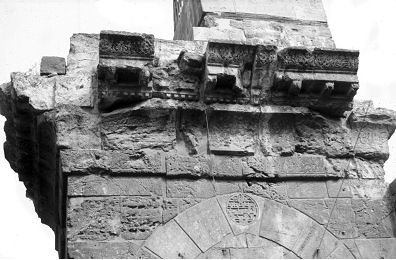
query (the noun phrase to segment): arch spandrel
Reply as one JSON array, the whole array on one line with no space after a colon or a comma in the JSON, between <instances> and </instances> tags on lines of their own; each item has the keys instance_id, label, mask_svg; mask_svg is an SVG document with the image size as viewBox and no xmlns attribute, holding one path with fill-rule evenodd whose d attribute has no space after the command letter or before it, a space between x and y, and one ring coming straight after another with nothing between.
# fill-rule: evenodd
<instances>
[{"instance_id":1,"label":"arch spandrel","mask_svg":"<svg viewBox=\"0 0 396 260\"><path fill-rule=\"evenodd\" d=\"M249 194L239 193L233 193L208 199L182 212L175 218L156 230L147 240L145 244L146 248L161 258L297 258L313 258L323 235L323 240L321 244L318 258L353 258L353 256L343 243L336 238L321 225L306 215L284 204Z\"/></svg>"}]
</instances>

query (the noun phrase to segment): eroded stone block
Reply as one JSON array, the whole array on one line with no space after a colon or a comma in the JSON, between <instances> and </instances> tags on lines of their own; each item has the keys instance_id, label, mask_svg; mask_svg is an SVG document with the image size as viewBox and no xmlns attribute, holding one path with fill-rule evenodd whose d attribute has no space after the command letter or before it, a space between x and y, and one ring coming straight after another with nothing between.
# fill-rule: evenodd
<instances>
[{"instance_id":1,"label":"eroded stone block","mask_svg":"<svg viewBox=\"0 0 396 260\"><path fill-rule=\"evenodd\" d=\"M196 245L184 231L180 227L173 219L167 225L159 227L155 232L158 235L150 237L146 242L144 246L157 255L162 258L194 258L201 253L200 249Z\"/></svg>"},{"instance_id":2,"label":"eroded stone block","mask_svg":"<svg viewBox=\"0 0 396 260\"><path fill-rule=\"evenodd\" d=\"M394 216L395 215L391 216L392 211L395 211L392 207L386 200L382 199L374 199L370 200L366 199L353 199L351 205L353 210L355 214L355 221L358 233L360 237L373 238L387 238L393 236Z\"/></svg>"},{"instance_id":3,"label":"eroded stone block","mask_svg":"<svg viewBox=\"0 0 396 260\"><path fill-rule=\"evenodd\" d=\"M324 182L300 181L289 181L287 184L288 188L287 193L289 198L305 198L309 199L314 198L327 198L328 196L326 185L326 183Z\"/></svg>"},{"instance_id":4,"label":"eroded stone block","mask_svg":"<svg viewBox=\"0 0 396 260\"><path fill-rule=\"evenodd\" d=\"M206 179L191 180L189 179L169 179L165 182L167 182L167 196L171 198L210 198L215 196L215 190L213 181Z\"/></svg>"},{"instance_id":5,"label":"eroded stone block","mask_svg":"<svg viewBox=\"0 0 396 260\"><path fill-rule=\"evenodd\" d=\"M94 107L94 91L96 87L94 86L96 83L95 74L88 72L80 72L72 75L68 75L63 77L59 77L56 79L55 94L55 103L58 105L72 105L84 107Z\"/></svg>"},{"instance_id":6,"label":"eroded stone block","mask_svg":"<svg viewBox=\"0 0 396 260\"><path fill-rule=\"evenodd\" d=\"M172 176L207 176L210 174L209 159L203 156L193 156L195 157L187 156L183 156L171 155L166 158L167 171L167 175Z\"/></svg>"},{"instance_id":7,"label":"eroded stone block","mask_svg":"<svg viewBox=\"0 0 396 260\"><path fill-rule=\"evenodd\" d=\"M311 199L305 200L298 199L294 200L290 200L287 202L289 206L295 208L300 211L309 216L321 224L326 224L328 221L330 214L330 210L328 206L324 201L324 200L315 199Z\"/></svg>"},{"instance_id":8,"label":"eroded stone block","mask_svg":"<svg viewBox=\"0 0 396 260\"><path fill-rule=\"evenodd\" d=\"M95 114L91 111L87 111L77 106L71 105L58 106L55 111L48 112L50 118L54 118L57 134L57 145L62 148L75 149L101 149L101 143L99 122L100 120L99 115Z\"/></svg>"},{"instance_id":9,"label":"eroded stone block","mask_svg":"<svg viewBox=\"0 0 396 260\"><path fill-rule=\"evenodd\" d=\"M101 242L85 242L74 242L68 243L68 248L67 250L68 254L68 258L77 259L82 259L80 258L89 259L115 258L138 258L140 255L139 249L139 245L132 242L121 242L117 241Z\"/></svg>"},{"instance_id":10,"label":"eroded stone block","mask_svg":"<svg viewBox=\"0 0 396 260\"><path fill-rule=\"evenodd\" d=\"M174 115L168 111L164 110L160 111L151 111L127 109L125 110L119 110L106 114L102 114L101 131L104 149L113 150L134 150L136 151L147 148L169 150L175 145L176 139L176 132L175 128Z\"/></svg>"},{"instance_id":11,"label":"eroded stone block","mask_svg":"<svg viewBox=\"0 0 396 260\"><path fill-rule=\"evenodd\" d=\"M325 200L326 205L330 210L334 208L333 212L330 219L329 218L328 230L334 235L338 238L344 239L347 238L354 238L358 237L358 229L355 223L355 213L352 208L352 203L350 199L338 199L337 202L334 198L329 200Z\"/></svg>"},{"instance_id":12,"label":"eroded stone block","mask_svg":"<svg viewBox=\"0 0 396 260\"><path fill-rule=\"evenodd\" d=\"M389 238L387 239L357 239L356 238L355 243L362 257L367 258L385 259L390 258L395 258L396 256L396 246L395 248L396 239L394 238Z\"/></svg>"},{"instance_id":13,"label":"eroded stone block","mask_svg":"<svg viewBox=\"0 0 396 260\"><path fill-rule=\"evenodd\" d=\"M221 241L223 237L232 232L226 219L217 201L213 198L205 201L191 208L176 217L175 220L203 252L207 251L211 247Z\"/></svg>"},{"instance_id":14,"label":"eroded stone block","mask_svg":"<svg viewBox=\"0 0 396 260\"><path fill-rule=\"evenodd\" d=\"M209 148L212 153L218 155L254 155L256 148L256 140L258 136L258 116L252 115L246 115L242 113L216 112L211 112L209 120Z\"/></svg>"},{"instance_id":15,"label":"eroded stone block","mask_svg":"<svg viewBox=\"0 0 396 260\"><path fill-rule=\"evenodd\" d=\"M68 185L67 190L69 196L113 196L134 195L141 196L162 195L164 187L163 182L160 178L131 177L115 176L110 177L101 175L102 176L91 174L93 175L75 176L68 176Z\"/></svg>"},{"instance_id":16,"label":"eroded stone block","mask_svg":"<svg viewBox=\"0 0 396 260\"><path fill-rule=\"evenodd\" d=\"M79 240L102 241L107 240L111 240L119 236L121 231L121 210L120 199L117 197L96 197L94 198L69 198L69 202L67 208L67 222L66 226L67 238L69 242Z\"/></svg>"},{"instance_id":17,"label":"eroded stone block","mask_svg":"<svg viewBox=\"0 0 396 260\"><path fill-rule=\"evenodd\" d=\"M41 60L40 67L40 74L41 76L53 74L58 75L62 75L66 74L66 63L65 58L61 57L49 56L43 56Z\"/></svg>"},{"instance_id":18,"label":"eroded stone block","mask_svg":"<svg viewBox=\"0 0 396 260\"><path fill-rule=\"evenodd\" d=\"M94 174L103 173L133 173L140 174L144 173L151 174L166 174L165 165L165 157L162 152L148 150L137 153L133 151L114 151L92 150L65 150L61 152L62 171L66 173L88 174L90 173Z\"/></svg>"}]
</instances>

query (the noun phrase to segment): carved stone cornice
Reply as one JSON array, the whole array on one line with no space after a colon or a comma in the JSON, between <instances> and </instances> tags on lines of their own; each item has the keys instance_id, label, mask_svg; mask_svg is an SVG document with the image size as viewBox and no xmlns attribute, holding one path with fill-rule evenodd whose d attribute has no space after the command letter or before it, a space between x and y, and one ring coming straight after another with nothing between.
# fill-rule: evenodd
<instances>
[{"instance_id":1,"label":"carved stone cornice","mask_svg":"<svg viewBox=\"0 0 396 260\"><path fill-rule=\"evenodd\" d=\"M124 32L110 31L101 31L100 35L99 52L99 56L102 58L130 58L132 59L137 57L142 58L146 58L151 59L154 55L154 36L150 34L141 34Z\"/></svg>"},{"instance_id":2,"label":"carved stone cornice","mask_svg":"<svg viewBox=\"0 0 396 260\"><path fill-rule=\"evenodd\" d=\"M118 101L126 102L154 98L200 101L207 103L229 103L257 105L262 104L289 105L307 107L335 116L340 116L352 107L352 101L359 87L357 75L359 51L336 49L310 49L298 47L291 47L279 50L276 46L244 44L237 42L230 42L208 41L205 55L181 49L177 58L171 63L164 67L159 65L155 58L154 39L151 35L103 31L100 36L99 52L100 56L98 71L100 108L105 108Z\"/></svg>"},{"instance_id":3,"label":"carved stone cornice","mask_svg":"<svg viewBox=\"0 0 396 260\"><path fill-rule=\"evenodd\" d=\"M291 47L281 50L278 54L278 63L279 69L302 71L322 71L326 72L330 71L334 72L357 73L359 62L359 51L339 49L323 49L315 48L313 51L306 48Z\"/></svg>"}]
</instances>

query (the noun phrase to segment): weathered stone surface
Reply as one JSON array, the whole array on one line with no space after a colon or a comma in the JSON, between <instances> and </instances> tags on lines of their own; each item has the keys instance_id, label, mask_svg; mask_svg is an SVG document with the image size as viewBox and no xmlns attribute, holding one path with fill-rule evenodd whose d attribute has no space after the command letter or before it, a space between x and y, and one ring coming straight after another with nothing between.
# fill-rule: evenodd
<instances>
[{"instance_id":1,"label":"weathered stone surface","mask_svg":"<svg viewBox=\"0 0 396 260\"><path fill-rule=\"evenodd\" d=\"M193 156L195 157L187 156L176 156L173 155L166 157L166 167L167 175L172 176L206 176L210 174L209 160L210 159L202 156Z\"/></svg>"},{"instance_id":2,"label":"weathered stone surface","mask_svg":"<svg viewBox=\"0 0 396 260\"><path fill-rule=\"evenodd\" d=\"M351 180L330 180L326 182L326 183L328 194L330 198L350 198L352 197L351 186Z\"/></svg>"},{"instance_id":3,"label":"weathered stone surface","mask_svg":"<svg viewBox=\"0 0 396 260\"><path fill-rule=\"evenodd\" d=\"M356 155L363 158L367 159L378 160L386 160L389 156L389 149L387 141L389 137L389 133L387 127L383 127L375 125L366 124L358 124L352 125L352 138L353 142L356 142L355 151Z\"/></svg>"},{"instance_id":4,"label":"weathered stone surface","mask_svg":"<svg viewBox=\"0 0 396 260\"><path fill-rule=\"evenodd\" d=\"M230 249L228 248L212 248L207 251L201 254L196 258L200 259L230 259Z\"/></svg>"},{"instance_id":5,"label":"weathered stone surface","mask_svg":"<svg viewBox=\"0 0 396 260\"><path fill-rule=\"evenodd\" d=\"M215 188L214 184L211 180L203 179L194 180L184 179L167 179L167 196L171 198L210 198L215 196Z\"/></svg>"},{"instance_id":6,"label":"weathered stone surface","mask_svg":"<svg viewBox=\"0 0 396 260\"><path fill-rule=\"evenodd\" d=\"M262 138L270 139L268 142L271 146L271 151L276 154L284 156L288 156L292 155L295 151L296 140L295 131L294 125L295 119L293 115L277 115L271 117L268 122L268 129L269 133L264 133ZM269 138L267 137L269 134Z\"/></svg>"},{"instance_id":7,"label":"weathered stone surface","mask_svg":"<svg viewBox=\"0 0 396 260\"><path fill-rule=\"evenodd\" d=\"M181 114L181 126L179 131L180 137L178 140L179 143L183 143L186 148L189 155L202 154L207 154L207 143L208 141L207 136L207 132L206 117L204 111L197 111L189 110L187 111L183 111L179 114ZM184 142L180 142L181 139Z\"/></svg>"},{"instance_id":8,"label":"weathered stone surface","mask_svg":"<svg viewBox=\"0 0 396 260\"><path fill-rule=\"evenodd\" d=\"M226 219L219 205L215 199L209 199L193 207L179 215L175 219L176 221L183 229L194 242L203 252L207 250L214 245L221 241L223 237L232 232Z\"/></svg>"},{"instance_id":9,"label":"weathered stone surface","mask_svg":"<svg viewBox=\"0 0 396 260\"><path fill-rule=\"evenodd\" d=\"M248 247L247 243L247 239L246 235L248 235L244 233L239 235L230 234L225 237L222 241L214 246L216 248L246 248Z\"/></svg>"},{"instance_id":10,"label":"weathered stone surface","mask_svg":"<svg viewBox=\"0 0 396 260\"><path fill-rule=\"evenodd\" d=\"M162 258L194 258L201 253L200 249L196 245L177 223L172 219L167 225L159 227L156 231L156 236L152 236L146 241L145 245L149 250L153 252L157 255Z\"/></svg>"},{"instance_id":11,"label":"weathered stone surface","mask_svg":"<svg viewBox=\"0 0 396 260\"><path fill-rule=\"evenodd\" d=\"M214 183L214 185L216 190L216 194L218 195L229 194L229 193L242 192L242 190L243 182L237 181L231 180L233 181L220 180L216 180L215 178Z\"/></svg>"},{"instance_id":12,"label":"weathered stone surface","mask_svg":"<svg viewBox=\"0 0 396 260\"><path fill-rule=\"evenodd\" d=\"M185 51L198 54L203 56L206 50L207 42L201 41L174 41L158 39L155 39L155 55L158 60L158 66L163 67L173 63L177 60L181 52Z\"/></svg>"},{"instance_id":13,"label":"weathered stone surface","mask_svg":"<svg viewBox=\"0 0 396 260\"><path fill-rule=\"evenodd\" d=\"M40 74L41 76L53 74L56 75L62 75L66 74L66 65L65 58L61 57L49 56L43 56L41 60L40 69Z\"/></svg>"},{"instance_id":14,"label":"weathered stone surface","mask_svg":"<svg viewBox=\"0 0 396 260\"><path fill-rule=\"evenodd\" d=\"M68 244L68 258L77 259L81 258L90 259L116 258L124 259L125 258L138 258L142 255L138 245L132 242L126 242L112 241L110 242L73 242ZM151 258L155 258L153 254Z\"/></svg>"},{"instance_id":15,"label":"weathered stone surface","mask_svg":"<svg viewBox=\"0 0 396 260\"><path fill-rule=\"evenodd\" d=\"M356 238L355 243L359 251L362 258L371 258L382 259L395 258L396 256L396 246L395 248L396 239L394 238L390 238L388 239L357 239Z\"/></svg>"},{"instance_id":16,"label":"weathered stone surface","mask_svg":"<svg viewBox=\"0 0 396 260\"><path fill-rule=\"evenodd\" d=\"M56 81L55 92L55 103L58 105L72 105L84 107L94 107L94 94L96 81L95 74L88 72L81 72L79 73L74 73L74 74L61 77L58 77Z\"/></svg>"},{"instance_id":17,"label":"weathered stone surface","mask_svg":"<svg viewBox=\"0 0 396 260\"><path fill-rule=\"evenodd\" d=\"M212 154L227 155L250 155L254 154L256 145L255 140L258 135L258 122L255 116L240 114L223 113L219 112L213 112L210 116L208 124L209 124L209 148Z\"/></svg>"},{"instance_id":18,"label":"weathered stone surface","mask_svg":"<svg viewBox=\"0 0 396 260\"><path fill-rule=\"evenodd\" d=\"M41 77L37 75L31 75L17 72L19 73L11 73L11 82L14 90L17 97L27 99L29 104L36 110L41 111L45 111L54 108L55 103L54 98L54 92L56 77L46 78L48 77Z\"/></svg>"},{"instance_id":19,"label":"weathered stone surface","mask_svg":"<svg viewBox=\"0 0 396 260\"><path fill-rule=\"evenodd\" d=\"M297 119L295 127L298 140L296 147L296 151L303 153L323 154L330 157L344 157L350 155L352 152L353 144L349 137L349 132L347 128L343 126L341 120L326 118L320 115L313 115L311 116L302 116Z\"/></svg>"},{"instance_id":20,"label":"weathered stone surface","mask_svg":"<svg viewBox=\"0 0 396 260\"><path fill-rule=\"evenodd\" d=\"M238 157L234 158L233 157L219 156L212 156L211 159L210 163L211 175L215 177L242 177L243 173L243 167L242 163Z\"/></svg>"},{"instance_id":21,"label":"weathered stone surface","mask_svg":"<svg viewBox=\"0 0 396 260\"><path fill-rule=\"evenodd\" d=\"M243 192L250 193L254 194L261 197L277 201L284 201L288 198L287 193L287 183L283 182L284 183L272 183L268 182L252 181L249 181L242 183L241 187L242 187Z\"/></svg>"},{"instance_id":22,"label":"weathered stone surface","mask_svg":"<svg viewBox=\"0 0 396 260\"><path fill-rule=\"evenodd\" d=\"M128 240L135 239L140 240L148 238L155 229L157 227L162 223L162 201L160 198L150 197L126 197L122 198L121 205L121 215L120 219L121 225L121 237Z\"/></svg>"},{"instance_id":23,"label":"weathered stone surface","mask_svg":"<svg viewBox=\"0 0 396 260\"><path fill-rule=\"evenodd\" d=\"M194 40L206 41L209 40L238 41L242 42L246 41L246 38L243 31L239 29L233 28L223 28L225 29L214 27L210 28L198 27L194 27L193 30L193 34Z\"/></svg>"},{"instance_id":24,"label":"weathered stone surface","mask_svg":"<svg viewBox=\"0 0 396 260\"><path fill-rule=\"evenodd\" d=\"M360 198L365 199L363 198L372 199L382 199L387 197L387 195L388 185L382 180L348 180L346 186L349 187L350 191L352 194L354 198Z\"/></svg>"},{"instance_id":25,"label":"weathered stone surface","mask_svg":"<svg viewBox=\"0 0 396 260\"><path fill-rule=\"evenodd\" d=\"M337 200L333 199L325 200L326 205L331 211L333 208L333 212L329 220L328 229L332 234L338 238L354 238L358 237L358 229L355 222L355 213L352 207L352 203L350 199L339 199Z\"/></svg>"},{"instance_id":26,"label":"weathered stone surface","mask_svg":"<svg viewBox=\"0 0 396 260\"><path fill-rule=\"evenodd\" d=\"M164 224L175 217L180 213L195 205L201 201L200 199L176 198L169 199L171 198L165 198L163 202L163 222Z\"/></svg>"},{"instance_id":27,"label":"weathered stone surface","mask_svg":"<svg viewBox=\"0 0 396 260\"><path fill-rule=\"evenodd\" d=\"M354 101L354 107L353 112L350 116L348 120L350 124L355 124L364 123L383 126L388 126L389 136L393 133L396 127L396 113L391 110L383 108L375 108L373 102L374 101Z\"/></svg>"},{"instance_id":28,"label":"weathered stone surface","mask_svg":"<svg viewBox=\"0 0 396 260\"><path fill-rule=\"evenodd\" d=\"M336 238L324 230L325 229L305 215L293 209L276 202L268 201L264 204L263 215L260 230L260 236L271 240L282 245L295 253L297 256L305 258L314 258L316 250L319 246L319 244L324 232L327 240L326 243L321 244L319 252L322 254L321 257L326 258L338 245ZM350 258L352 254L346 254L347 250L344 250L346 258Z\"/></svg>"},{"instance_id":29,"label":"weathered stone surface","mask_svg":"<svg viewBox=\"0 0 396 260\"><path fill-rule=\"evenodd\" d=\"M67 58L67 74L77 73L82 71L85 72L95 72L99 61L99 34L89 34L79 33L77 34L73 34L70 39L70 49L69 54Z\"/></svg>"},{"instance_id":30,"label":"weathered stone surface","mask_svg":"<svg viewBox=\"0 0 396 260\"><path fill-rule=\"evenodd\" d=\"M290 206L302 212L315 220L320 224L326 224L328 221L330 214L330 210L328 206L325 202L324 200L314 199L308 199L300 200L302 199L298 199L294 200L290 200L286 203Z\"/></svg>"},{"instance_id":31,"label":"weathered stone surface","mask_svg":"<svg viewBox=\"0 0 396 260\"><path fill-rule=\"evenodd\" d=\"M72 105L63 105L48 113L48 117L52 118L56 125L57 137L57 145L62 148L75 149L101 149L101 143L99 121L99 115L95 114L91 111L87 111L79 107Z\"/></svg>"},{"instance_id":32,"label":"weathered stone surface","mask_svg":"<svg viewBox=\"0 0 396 260\"><path fill-rule=\"evenodd\" d=\"M191 53L187 51L182 51L179 56L178 61L178 65L181 71L186 73L193 74L200 76L203 74L204 70L204 57L200 55L197 53Z\"/></svg>"},{"instance_id":33,"label":"weathered stone surface","mask_svg":"<svg viewBox=\"0 0 396 260\"><path fill-rule=\"evenodd\" d=\"M373 101L365 101L361 102L355 102L353 112L348 119L348 122L352 130L352 138L356 145L355 151L357 155L366 159L371 159L379 161L386 160L389 156L389 150L387 141L394 132L396 128L396 113L390 110L381 108L374 108Z\"/></svg>"},{"instance_id":34,"label":"weathered stone surface","mask_svg":"<svg viewBox=\"0 0 396 260\"><path fill-rule=\"evenodd\" d=\"M394 221L395 221L392 205L389 205L385 200L375 199L370 200L366 199L353 199L351 205L355 215L354 221L358 231L359 237L374 238L385 238L393 236Z\"/></svg>"},{"instance_id":35,"label":"weathered stone surface","mask_svg":"<svg viewBox=\"0 0 396 260\"><path fill-rule=\"evenodd\" d=\"M293 199L294 198L327 198L328 196L326 185L324 182L320 182L300 181L289 181L287 184L288 188L287 191L288 197Z\"/></svg>"},{"instance_id":36,"label":"weathered stone surface","mask_svg":"<svg viewBox=\"0 0 396 260\"><path fill-rule=\"evenodd\" d=\"M85 176L72 176L68 177L68 183L67 190L69 196L112 196L135 195L139 196L162 195L164 187L163 182L160 178L153 178L137 177L133 178L127 177L114 177L95 175L87 175Z\"/></svg>"},{"instance_id":37,"label":"weathered stone surface","mask_svg":"<svg viewBox=\"0 0 396 260\"><path fill-rule=\"evenodd\" d=\"M121 231L121 208L120 199L116 197L97 197L95 198L70 198L67 210L67 237L68 241L84 240L97 241L111 240L119 236Z\"/></svg>"},{"instance_id":38,"label":"weathered stone surface","mask_svg":"<svg viewBox=\"0 0 396 260\"><path fill-rule=\"evenodd\" d=\"M230 253L231 259L245 259L260 258L264 259L273 258L282 258L286 255L284 253L285 249L282 247L277 245L277 244L269 242L267 246L263 248L244 248L242 249L230 248Z\"/></svg>"},{"instance_id":39,"label":"weathered stone surface","mask_svg":"<svg viewBox=\"0 0 396 260\"><path fill-rule=\"evenodd\" d=\"M136 110L128 108L101 115L102 116L101 127L101 132L103 143L103 148L109 150L123 150L127 149L136 151L147 148L162 149L166 151L170 149L175 145L176 139L176 132L174 128L174 115L168 111L152 111Z\"/></svg>"},{"instance_id":40,"label":"weathered stone surface","mask_svg":"<svg viewBox=\"0 0 396 260\"><path fill-rule=\"evenodd\" d=\"M98 35L77 34L72 36L66 75L40 76L33 72L11 74L12 82L0 86L0 111L7 117L5 155L27 188L27 196L32 198L41 221L55 229L60 257L179 258L209 257L226 258L337 258L393 256L395 229L395 187L385 184L383 166L389 155L387 141L396 129L396 113L385 109L375 109L371 103L355 103L351 113L343 113L352 108L352 99L359 87L356 73L358 66L358 51L336 50L319 2L303 0L290 4L264 0L260 5L246 0L234 1L234 6L218 1L175 1L175 21L182 22L174 30L193 39L195 31L210 31L233 42L169 41L155 39L150 35L110 32L102 32L101 43ZM216 8L209 12L201 10L209 3ZM276 10L283 3L284 9Z\"/></svg>"},{"instance_id":41,"label":"weathered stone surface","mask_svg":"<svg viewBox=\"0 0 396 260\"><path fill-rule=\"evenodd\" d=\"M151 151L142 151L138 153L130 151L114 151L92 150L66 150L61 152L62 171L68 173L84 173L82 174L90 173L94 174L103 173L133 173L140 174L144 173L149 174L165 174L165 157L161 152Z\"/></svg>"},{"instance_id":42,"label":"weathered stone surface","mask_svg":"<svg viewBox=\"0 0 396 260\"><path fill-rule=\"evenodd\" d=\"M324 157L320 156L297 156L283 157L275 156L273 157L252 157L248 158L247 163L250 169L244 172L244 175L251 177L262 177L266 178L271 177L316 177L337 176L337 173L331 170L331 165L326 161Z\"/></svg>"}]
</instances>

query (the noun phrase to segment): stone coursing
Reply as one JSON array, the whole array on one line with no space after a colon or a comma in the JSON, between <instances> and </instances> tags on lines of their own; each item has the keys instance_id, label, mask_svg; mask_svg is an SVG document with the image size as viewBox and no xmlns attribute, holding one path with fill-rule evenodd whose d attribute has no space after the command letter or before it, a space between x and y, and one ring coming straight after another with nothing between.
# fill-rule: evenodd
<instances>
[{"instance_id":1,"label":"stone coursing","mask_svg":"<svg viewBox=\"0 0 396 260\"><path fill-rule=\"evenodd\" d=\"M104 31L101 35L73 34L65 75L40 76L32 72L11 74L11 83L2 84L0 90L0 110L7 119L5 127L7 138L4 148L6 157L23 182L40 218L56 232L58 255L70 258L241 258L395 258L396 184L385 184L383 166L389 155L388 140L396 129L396 115L394 111L374 107L371 102L351 101L357 90L358 52L333 49L310 49L302 48L235 42L168 41L156 39L151 35ZM214 24L231 17L206 18L204 22ZM312 22L305 21L298 26L313 26Z\"/></svg>"}]
</instances>

